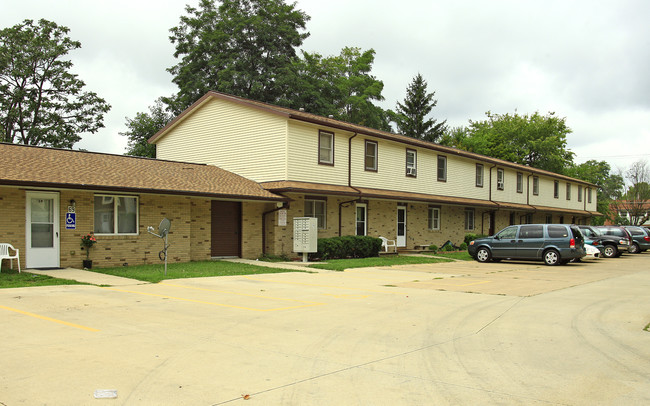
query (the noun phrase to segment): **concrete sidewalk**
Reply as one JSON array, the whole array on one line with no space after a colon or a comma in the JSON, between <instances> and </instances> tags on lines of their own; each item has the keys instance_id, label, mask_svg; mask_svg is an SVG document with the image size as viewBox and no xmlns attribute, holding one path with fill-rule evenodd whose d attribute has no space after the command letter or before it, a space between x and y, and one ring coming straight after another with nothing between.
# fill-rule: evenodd
<instances>
[{"instance_id":1,"label":"concrete sidewalk","mask_svg":"<svg viewBox=\"0 0 650 406\"><path fill-rule=\"evenodd\" d=\"M74 280L95 285L116 286L123 286L145 284L150 283L133 279L110 275L84 270L69 268L64 269L50 269L46 270L32 269L25 270L26 272L48 276L56 278Z\"/></svg>"}]
</instances>

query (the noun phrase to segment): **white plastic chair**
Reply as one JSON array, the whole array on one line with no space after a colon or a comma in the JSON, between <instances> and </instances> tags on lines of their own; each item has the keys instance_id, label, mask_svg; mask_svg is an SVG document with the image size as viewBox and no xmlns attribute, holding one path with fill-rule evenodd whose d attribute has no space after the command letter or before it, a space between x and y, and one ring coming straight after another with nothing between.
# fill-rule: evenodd
<instances>
[{"instance_id":1,"label":"white plastic chair","mask_svg":"<svg viewBox=\"0 0 650 406\"><path fill-rule=\"evenodd\" d=\"M1 269L2 260L7 259L11 260L11 267L13 270L13 259L16 259L18 263L18 267L19 273L21 273L19 255L19 250L14 248L11 244L4 243L0 243L0 271ZM9 250L10 249L16 253L14 255L10 255Z\"/></svg>"},{"instance_id":2,"label":"white plastic chair","mask_svg":"<svg viewBox=\"0 0 650 406\"><path fill-rule=\"evenodd\" d=\"M386 238L381 236L379 237L382 241L382 246L385 250L385 252L388 252L389 247L393 247L393 251L397 253L396 240L389 240Z\"/></svg>"}]
</instances>

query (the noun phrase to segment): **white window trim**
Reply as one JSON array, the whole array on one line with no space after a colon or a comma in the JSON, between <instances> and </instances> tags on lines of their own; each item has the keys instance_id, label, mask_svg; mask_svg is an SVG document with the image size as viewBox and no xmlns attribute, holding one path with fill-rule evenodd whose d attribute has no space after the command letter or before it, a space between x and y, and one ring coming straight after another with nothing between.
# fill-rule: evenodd
<instances>
[{"instance_id":1,"label":"white window trim","mask_svg":"<svg viewBox=\"0 0 650 406\"><path fill-rule=\"evenodd\" d=\"M429 230L433 230L437 231L440 230L441 217L440 213L440 208L438 207L429 207L428 210L428 226ZM438 227L434 226L435 221L432 220L437 220L437 226ZM437 215L433 215L436 214L437 212Z\"/></svg>"},{"instance_id":2,"label":"white window trim","mask_svg":"<svg viewBox=\"0 0 650 406\"><path fill-rule=\"evenodd\" d=\"M95 194L93 198L93 231L95 227L94 209L95 209L94 197L102 197L104 202L107 198L113 198L113 222L114 220L113 228L116 232L112 233L108 233L94 232L95 235L106 236L135 236L139 235L139 196L129 195L121 195L99 194ZM119 198L135 198L136 212L135 225L136 233L119 233L118 209L117 202Z\"/></svg>"},{"instance_id":3,"label":"white window trim","mask_svg":"<svg viewBox=\"0 0 650 406\"><path fill-rule=\"evenodd\" d=\"M318 160L319 164L328 165L334 165L334 134L330 132L324 131L319 131L318 155ZM323 146L322 142L323 136L329 136L329 141L330 139L329 145L327 145L325 149L329 149L330 153L330 160L323 160L321 154L321 150Z\"/></svg>"},{"instance_id":4,"label":"white window trim","mask_svg":"<svg viewBox=\"0 0 650 406\"><path fill-rule=\"evenodd\" d=\"M362 207L364 208L364 214L365 218L363 219L364 229L364 236L369 235L367 234L368 218L368 211L367 204L365 203L357 203L355 207L355 230L354 228L355 235L360 235L357 232L358 223L357 216L357 208Z\"/></svg>"},{"instance_id":5,"label":"white window trim","mask_svg":"<svg viewBox=\"0 0 650 406\"><path fill-rule=\"evenodd\" d=\"M483 187L484 185L484 165L482 164L476 164L476 170L475 183L476 187Z\"/></svg>"},{"instance_id":6,"label":"white window trim","mask_svg":"<svg viewBox=\"0 0 650 406\"><path fill-rule=\"evenodd\" d=\"M437 180L441 182L446 182L448 177L448 171L447 173L448 167L447 156L442 155L438 155L437 158L437 165L436 172ZM443 162L442 168L443 172L443 176L442 177L440 176L441 162Z\"/></svg>"},{"instance_id":7,"label":"white window trim","mask_svg":"<svg viewBox=\"0 0 650 406\"><path fill-rule=\"evenodd\" d=\"M465 209L465 231L474 231L476 227L475 220L475 210L473 209L467 208L469 209ZM471 225L468 220L469 218L468 216L470 212L471 214Z\"/></svg>"},{"instance_id":8,"label":"white window trim","mask_svg":"<svg viewBox=\"0 0 650 406\"><path fill-rule=\"evenodd\" d=\"M504 190L505 178L505 173L503 169L499 168L497 168L497 190Z\"/></svg>"},{"instance_id":9,"label":"white window trim","mask_svg":"<svg viewBox=\"0 0 650 406\"><path fill-rule=\"evenodd\" d=\"M406 176L417 177L417 151L412 149L406 149ZM409 164L409 154L412 154L413 158L413 162L410 166Z\"/></svg>"}]
</instances>

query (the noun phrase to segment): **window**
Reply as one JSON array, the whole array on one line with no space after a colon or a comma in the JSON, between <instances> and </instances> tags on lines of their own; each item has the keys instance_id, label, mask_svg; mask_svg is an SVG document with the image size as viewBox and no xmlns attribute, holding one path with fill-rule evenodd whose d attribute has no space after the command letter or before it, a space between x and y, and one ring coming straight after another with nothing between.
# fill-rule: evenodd
<instances>
[{"instance_id":1,"label":"window","mask_svg":"<svg viewBox=\"0 0 650 406\"><path fill-rule=\"evenodd\" d=\"M558 199L559 197L559 181L554 181L554 198Z\"/></svg>"},{"instance_id":2,"label":"window","mask_svg":"<svg viewBox=\"0 0 650 406\"><path fill-rule=\"evenodd\" d=\"M546 217L546 221L544 221L548 224L550 224L554 221L552 221L552 216L551 214L547 214Z\"/></svg>"},{"instance_id":3,"label":"window","mask_svg":"<svg viewBox=\"0 0 650 406\"><path fill-rule=\"evenodd\" d=\"M417 175L417 151L409 149L407 149L406 152L406 176L416 177Z\"/></svg>"},{"instance_id":4,"label":"window","mask_svg":"<svg viewBox=\"0 0 650 406\"><path fill-rule=\"evenodd\" d=\"M568 183L566 185L566 200L571 200L571 185L572 184Z\"/></svg>"},{"instance_id":5,"label":"window","mask_svg":"<svg viewBox=\"0 0 650 406\"><path fill-rule=\"evenodd\" d=\"M517 227L507 227L501 231L496 235L499 239L504 240L512 240L516 238L517 232Z\"/></svg>"},{"instance_id":6,"label":"window","mask_svg":"<svg viewBox=\"0 0 650 406\"><path fill-rule=\"evenodd\" d=\"M504 170L502 169L497 169L497 189L500 190L504 190Z\"/></svg>"},{"instance_id":7,"label":"window","mask_svg":"<svg viewBox=\"0 0 650 406\"><path fill-rule=\"evenodd\" d=\"M94 233L99 234L138 234L138 197L128 196L100 195L95 195L94 200Z\"/></svg>"},{"instance_id":8,"label":"window","mask_svg":"<svg viewBox=\"0 0 650 406\"><path fill-rule=\"evenodd\" d=\"M377 158L378 146L376 142L365 140L365 170L370 171L377 171Z\"/></svg>"},{"instance_id":9,"label":"window","mask_svg":"<svg viewBox=\"0 0 650 406\"><path fill-rule=\"evenodd\" d=\"M552 225L547 227L548 234L550 238L561 238L568 237L569 233L567 227L560 225Z\"/></svg>"},{"instance_id":10,"label":"window","mask_svg":"<svg viewBox=\"0 0 650 406\"><path fill-rule=\"evenodd\" d=\"M356 235L365 236L367 232L367 208L366 204L357 204L356 209Z\"/></svg>"},{"instance_id":11,"label":"window","mask_svg":"<svg viewBox=\"0 0 650 406\"><path fill-rule=\"evenodd\" d=\"M479 187L483 187L484 171L484 166L481 164L476 164L476 186Z\"/></svg>"},{"instance_id":12,"label":"window","mask_svg":"<svg viewBox=\"0 0 650 406\"><path fill-rule=\"evenodd\" d=\"M587 193L588 203L592 203L592 190L591 188L587 188Z\"/></svg>"},{"instance_id":13,"label":"window","mask_svg":"<svg viewBox=\"0 0 650 406\"><path fill-rule=\"evenodd\" d=\"M334 165L334 134L329 132L319 131L319 164Z\"/></svg>"},{"instance_id":14,"label":"window","mask_svg":"<svg viewBox=\"0 0 650 406\"><path fill-rule=\"evenodd\" d=\"M326 198L316 197L306 197L305 200L304 213L305 217L314 217L318 219L318 228L322 229L326 228Z\"/></svg>"},{"instance_id":15,"label":"window","mask_svg":"<svg viewBox=\"0 0 650 406\"><path fill-rule=\"evenodd\" d=\"M468 209L470 208L466 209L465 210L465 230L470 231L474 230L475 225L474 224L474 209Z\"/></svg>"},{"instance_id":16,"label":"window","mask_svg":"<svg viewBox=\"0 0 650 406\"><path fill-rule=\"evenodd\" d=\"M511 212L509 218L509 225L514 225L516 222L516 214L515 212Z\"/></svg>"},{"instance_id":17,"label":"window","mask_svg":"<svg viewBox=\"0 0 650 406\"><path fill-rule=\"evenodd\" d=\"M429 230L440 230L440 208L438 207L429 207L428 210L428 226Z\"/></svg>"},{"instance_id":18,"label":"window","mask_svg":"<svg viewBox=\"0 0 650 406\"><path fill-rule=\"evenodd\" d=\"M533 179L533 195L539 195L539 178L536 176L534 176Z\"/></svg>"},{"instance_id":19,"label":"window","mask_svg":"<svg viewBox=\"0 0 650 406\"><path fill-rule=\"evenodd\" d=\"M582 185L578 185L578 202L582 202L583 189Z\"/></svg>"},{"instance_id":20,"label":"window","mask_svg":"<svg viewBox=\"0 0 650 406\"><path fill-rule=\"evenodd\" d=\"M517 172L517 183L516 185L517 189L517 193L523 193L523 173L519 172Z\"/></svg>"},{"instance_id":21,"label":"window","mask_svg":"<svg viewBox=\"0 0 650 406\"><path fill-rule=\"evenodd\" d=\"M447 160L446 156L444 156L438 155L437 160L437 177L438 181L446 181L447 177Z\"/></svg>"},{"instance_id":22,"label":"window","mask_svg":"<svg viewBox=\"0 0 650 406\"><path fill-rule=\"evenodd\" d=\"M519 238L523 239L544 238L543 226L541 225L525 225L520 227Z\"/></svg>"}]
</instances>

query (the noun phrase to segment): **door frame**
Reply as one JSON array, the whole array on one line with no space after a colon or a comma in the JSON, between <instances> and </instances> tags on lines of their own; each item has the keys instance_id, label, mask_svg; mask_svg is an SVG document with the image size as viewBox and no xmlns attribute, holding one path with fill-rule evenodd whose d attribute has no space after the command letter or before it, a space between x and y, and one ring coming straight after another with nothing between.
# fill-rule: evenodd
<instances>
[{"instance_id":1,"label":"door frame","mask_svg":"<svg viewBox=\"0 0 650 406\"><path fill-rule=\"evenodd\" d=\"M407 205L398 205L396 215L396 247L406 247L407 233ZM399 236L399 220L400 216L399 214L402 210L404 214L403 220L404 226L403 231L403 235Z\"/></svg>"},{"instance_id":2,"label":"door frame","mask_svg":"<svg viewBox=\"0 0 650 406\"><path fill-rule=\"evenodd\" d=\"M60 268L60 193L48 191L26 191L25 208L25 268ZM31 247L31 198L40 198L53 199L53 246L47 249Z\"/></svg>"}]
</instances>

